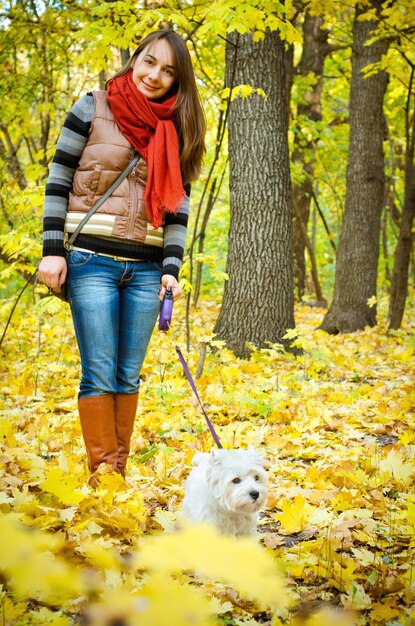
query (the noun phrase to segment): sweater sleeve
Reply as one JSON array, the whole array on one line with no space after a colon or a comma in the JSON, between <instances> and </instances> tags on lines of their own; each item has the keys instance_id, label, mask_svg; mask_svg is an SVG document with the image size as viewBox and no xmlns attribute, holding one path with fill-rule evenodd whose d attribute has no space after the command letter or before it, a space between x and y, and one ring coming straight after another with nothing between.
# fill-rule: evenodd
<instances>
[{"instance_id":1,"label":"sweater sleeve","mask_svg":"<svg viewBox=\"0 0 415 626\"><path fill-rule=\"evenodd\" d=\"M69 196L75 171L79 163L80 158L86 144L94 112L94 102L92 94L88 93L83 96L74 104L65 121L57 143L56 150L50 169L46 185L43 216L43 256L53 255L62 256L66 254L63 243L64 239L64 228Z\"/></svg>"},{"instance_id":2,"label":"sweater sleeve","mask_svg":"<svg viewBox=\"0 0 415 626\"><path fill-rule=\"evenodd\" d=\"M178 279L180 269L182 262L186 240L188 217L189 219L190 195L190 184L184 187L186 194L181 206L176 215L167 212L165 216L164 237L163 274L169 274Z\"/></svg>"}]
</instances>

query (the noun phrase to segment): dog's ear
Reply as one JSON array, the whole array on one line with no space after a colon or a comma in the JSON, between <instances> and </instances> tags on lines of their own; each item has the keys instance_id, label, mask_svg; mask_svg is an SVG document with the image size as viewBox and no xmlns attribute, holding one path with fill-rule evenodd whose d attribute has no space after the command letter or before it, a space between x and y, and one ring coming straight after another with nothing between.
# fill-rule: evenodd
<instances>
[{"instance_id":1,"label":"dog's ear","mask_svg":"<svg viewBox=\"0 0 415 626\"><path fill-rule=\"evenodd\" d=\"M192 460L192 464L193 466L197 466L208 456L207 453L201 452L197 452L193 458Z\"/></svg>"},{"instance_id":2,"label":"dog's ear","mask_svg":"<svg viewBox=\"0 0 415 626\"><path fill-rule=\"evenodd\" d=\"M210 463L214 464L222 462L221 461L220 450L216 449L217 448L212 447L210 454Z\"/></svg>"},{"instance_id":3,"label":"dog's ear","mask_svg":"<svg viewBox=\"0 0 415 626\"><path fill-rule=\"evenodd\" d=\"M252 460L259 465L263 466L265 465L265 461L264 456L260 452L250 445L248 445L247 450Z\"/></svg>"}]
</instances>

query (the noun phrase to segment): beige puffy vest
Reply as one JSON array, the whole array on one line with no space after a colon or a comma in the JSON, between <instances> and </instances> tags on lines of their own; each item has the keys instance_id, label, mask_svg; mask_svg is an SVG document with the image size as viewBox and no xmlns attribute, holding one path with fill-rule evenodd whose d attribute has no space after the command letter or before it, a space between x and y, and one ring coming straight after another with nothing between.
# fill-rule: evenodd
<instances>
[{"instance_id":1,"label":"beige puffy vest","mask_svg":"<svg viewBox=\"0 0 415 626\"><path fill-rule=\"evenodd\" d=\"M65 229L69 233L73 232L83 217L112 184L134 156L133 148L127 139L123 136L118 127L108 104L105 91L94 91L93 95L94 99L94 115L88 140L75 173L70 194ZM143 158L130 174L104 203L82 229L83 234L111 237L159 246L163 246L163 227L155 230L149 221L143 200L143 196L147 178L147 165Z\"/></svg>"}]
</instances>

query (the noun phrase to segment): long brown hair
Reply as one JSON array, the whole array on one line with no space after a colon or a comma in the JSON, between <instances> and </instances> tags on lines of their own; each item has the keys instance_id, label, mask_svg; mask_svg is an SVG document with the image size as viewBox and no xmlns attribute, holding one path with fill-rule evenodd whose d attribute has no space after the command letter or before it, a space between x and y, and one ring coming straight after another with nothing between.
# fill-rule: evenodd
<instances>
[{"instance_id":1,"label":"long brown hair","mask_svg":"<svg viewBox=\"0 0 415 626\"><path fill-rule=\"evenodd\" d=\"M205 143L206 123L196 84L193 67L188 49L185 42L178 34L171 30L163 29L151 33L143 39L128 61L112 78L123 75L130 71L141 52L158 40L165 39L170 46L174 56L175 78L175 87L177 94L175 107L176 113L176 122L180 145L180 162L182 177L184 184L197 179L199 176L205 149Z\"/></svg>"}]
</instances>

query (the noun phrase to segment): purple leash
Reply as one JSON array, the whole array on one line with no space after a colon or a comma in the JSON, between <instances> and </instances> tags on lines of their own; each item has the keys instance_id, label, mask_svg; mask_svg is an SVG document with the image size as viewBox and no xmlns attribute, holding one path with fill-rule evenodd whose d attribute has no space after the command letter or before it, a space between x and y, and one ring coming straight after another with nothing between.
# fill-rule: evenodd
<instances>
[{"instance_id":1,"label":"purple leash","mask_svg":"<svg viewBox=\"0 0 415 626\"><path fill-rule=\"evenodd\" d=\"M213 438L216 444L219 449L223 449L223 447L214 429L214 428L205 411L199 396L193 379L190 373L189 369L180 349L177 345L176 350L182 365L185 374L199 403L201 409Z\"/></svg>"}]
</instances>

